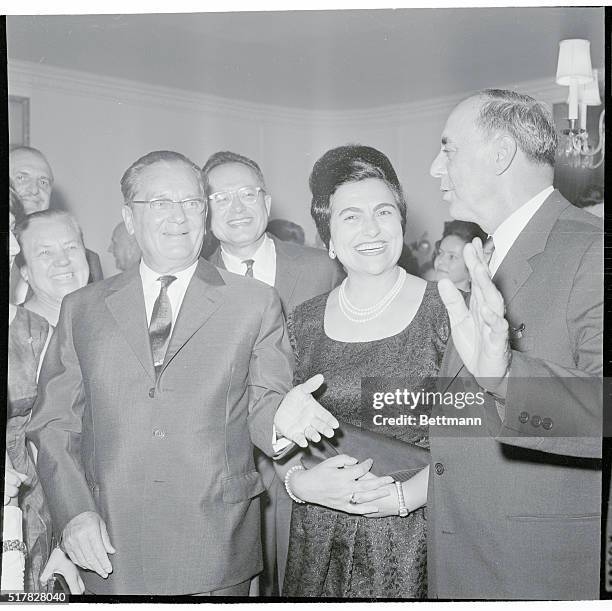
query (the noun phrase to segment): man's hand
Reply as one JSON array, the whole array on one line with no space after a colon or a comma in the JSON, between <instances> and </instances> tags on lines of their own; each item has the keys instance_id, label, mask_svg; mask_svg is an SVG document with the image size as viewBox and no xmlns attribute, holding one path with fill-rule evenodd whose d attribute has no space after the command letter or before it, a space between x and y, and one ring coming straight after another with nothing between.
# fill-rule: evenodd
<instances>
[{"instance_id":1,"label":"man's hand","mask_svg":"<svg viewBox=\"0 0 612 611\"><path fill-rule=\"evenodd\" d=\"M58 573L64 576L69 587L71 594L82 594L84 591L84 584L75 565L73 563L60 548L55 548L51 554L40 576L41 585L44 586L54 573Z\"/></svg>"},{"instance_id":2,"label":"man's hand","mask_svg":"<svg viewBox=\"0 0 612 611\"><path fill-rule=\"evenodd\" d=\"M317 374L302 384L296 386L286 394L277 411L274 418L274 424L278 433L303 447L307 447L309 440L316 442L320 441L322 434L329 438L333 437L335 428L339 426L338 421L311 396L311 393L318 389L324 381L322 374Z\"/></svg>"},{"instance_id":3,"label":"man's hand","mask_svg":"<svg viewBox=\"0 0 612 611\"><path fill-rule=\"evenodd\" d=\"M87 511L77 515L68 522L63 531L61 547L75 564L98 573L101 577L106 578L113 569L107 554L115 553L115 549L111 544L104 521L96 512Z\"/></svg>"},{"instance_id":4,"label":"man's hand","mask_svg":"<svg viewBox=\"0 0 612 611\"><path fill-rule=\"evenodd\" d=\"M11 499L16 499L19 493L19 489L22 483L27 479L27 475L19 472L14 469L8 453L5 453L5 472L4 495L4 505L7 505L11 503Z\"/></svg>"},{"instance_id":5,"label":"man's hand","mask_svg":"<svg viewBox=\"0 0 612 611\"><path fill-rule=\"evenodd\" d=\"M509 326L504 317L505 311L503 297L492 282L483 254L480 239L475 238L473 243L465 245L463 253L465 262L471 277L471 292L469 308L465 304L463 297L451 281L447 279L440 280L438 284L439 293L447 309L450 320L453 342L465 366L483 388L501 397L505 397L506 375L509 370L511 355L509 347Z\"/></svg>"}]
</instances>

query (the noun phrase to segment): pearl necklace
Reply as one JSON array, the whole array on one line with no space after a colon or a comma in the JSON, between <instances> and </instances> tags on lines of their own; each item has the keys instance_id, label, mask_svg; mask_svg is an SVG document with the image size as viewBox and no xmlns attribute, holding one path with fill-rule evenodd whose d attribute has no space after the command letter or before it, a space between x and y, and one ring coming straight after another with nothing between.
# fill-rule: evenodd
<instances>
[{"instance_id":1,"label":"pearl necklace","mask_svg":"<svg viewBox=\"0 0 612 611\"><path fill-rule=\"evenodd\" d=\"M397 296L405 283L406 273L403 268L398 268L398 277L391 289L375 304L367 308L359 308L351 304L346 294L346 286L347 278L342 282L339 289L338 298L339 306L342 313L350 322L361 323L368 322L380 316L389 306Z\"/></svg>"}]
</instances>

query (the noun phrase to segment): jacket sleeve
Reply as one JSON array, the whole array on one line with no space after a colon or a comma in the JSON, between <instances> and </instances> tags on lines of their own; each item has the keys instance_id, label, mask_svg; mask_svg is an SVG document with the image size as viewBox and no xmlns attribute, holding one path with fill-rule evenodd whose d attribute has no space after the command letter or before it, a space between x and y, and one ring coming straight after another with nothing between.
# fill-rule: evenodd
<instances>
[{"instance_id":1,"label":"jacket sleeve","mask_svg":"<svg viewBox=\"0 0 612 611\"><path fill-rule=\"evenodd\" d=\"M57 327L50 341L40 374L38 386L38 395L26 433L38 449L37 468L56 530L59 534L72 518L85 511L98 511L86 480L82 461L81 444L82 422L86 404L82 374L77 353L73 341L73 310L79 304L69 296L64 299Z\"/></svg>"},{"instance_id":2,"label":"jacket sleeve","mask_svg":"<svg viewBox=\"0 0 612 611\"><path fill-rule=\"evenodd\" d=\"M602 243L598 236L585 252L575 274L566 309L566 322L573 349L574 367L564 367L552 361L535 358L517 351L513 351L503 420L499 440L508 444L561 455L591 458L599 458L601 454L602 416L602 379L603 365L602 352L603 330L603 257ZM533 425L533 416L548 420L537 426Z\"/></svg>"},{"instance_id":3,"label":"jacket sleeve","mask_svg":"<svg viewBox=\"0 0 612 611\"><path fill-rule=\"evenodd\" d=\"M261 325L253 349L250 361L248 386L249 398L249 410L248 423L251 439L256 446L269 456L273 456L273 423L276 412L286 393L290 390L293 373L293 360L280 300L276 292L271 289L265 291L266 298L262 308Z\"/></svg>"}]
</instances>

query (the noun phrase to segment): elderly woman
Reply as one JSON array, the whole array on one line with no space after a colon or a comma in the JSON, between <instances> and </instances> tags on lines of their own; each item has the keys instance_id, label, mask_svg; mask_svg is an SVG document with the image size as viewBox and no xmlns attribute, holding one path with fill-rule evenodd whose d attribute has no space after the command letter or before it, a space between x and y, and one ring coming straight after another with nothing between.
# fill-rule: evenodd
<instances>
[{"instance_id":1,"label":"elderly woman","mask_svg":"<svg viewBox=\"0 0 612 611\"><path fill-rule=\"evenodd\" d=\"M368 146L350 145L328 151L315 164L309 181L312 194L312 215L331 258L339 258L348 276L338 288L298 306L287 323L296 360L295 381L299 383L320 372L326 383L317 400L340 420L361 427L360 409L362 378L402 378L415 387L427 386L427 379L437 375L449 333L447 314L434 285L409 274L398 266L406 220L406 204L397 176L386 155ZM294 459L286 465L286 489L294 500L288 558L283 591L284 596L385 597L420 598L426 596L426 524L423 507L426 501L428 468L398 486L388 477L376 477L368 472L373 462L369 459L358 464L351 456L339 455L306 470ZM376 428L379 434L424 447L428 445L427 426L381 426Z\"/></svg>"},{"instance_id":2,"label":"elderly woman","mask_svg":"<svg viewBox=\"0 0 612 611\"><path fill-rule=\"evenodd\" d=\"M40 591L55 572L64 574L72 593L82 593L83 585L74 565L59 548L53 549L51 521L34 463L26 445L25 430L37 393L37 376L49 333L49 325L44 318L24 308L9 304L7 411L5 477L2 572L2 590ZM9 270L21 248L13 234L15 223L23 222L25 215L17 196L11 191L10 200L9 225L10 229Z\"/></svg>"},{"instance_id":3,"label":"elderly woman","mask_svg":"<svg viewBox=\"0 0 612 611\"><path fill-rule=\"evenodd\" d=\"M62 301L64 296L87 284L89 272L80 228L74 218L66 212L51 209L31 214L15 227L15 233L22 251L16 260L23 278L31 286L32 294L24 303L25 308L43 317L55 328L58 320Z\"/></svg>"},{"instance_id":4,"label":"elderly woman","mask_svg":"<svg viewBox=\"0 0 612 611\"><path fill-rule=\"evenodd\" d=\"M446 277L451 280L460 291L470 292L470 277L463 258L463 250L466 244L472 242L473 238L478 237L485 243L487 235L477 224L459 220L454 220L445 223L442 239L436 244L433 266L436 274L436 281Z\"/></svg>"}]
</instances>

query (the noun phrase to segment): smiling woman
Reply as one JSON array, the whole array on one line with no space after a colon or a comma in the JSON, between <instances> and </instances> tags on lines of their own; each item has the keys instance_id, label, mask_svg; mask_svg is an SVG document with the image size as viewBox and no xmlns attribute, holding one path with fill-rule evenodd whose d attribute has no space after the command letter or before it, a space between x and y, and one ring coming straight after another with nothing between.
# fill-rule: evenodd
<instances>
[{"instance_id":1,"label":"smiling woman","mask_svg":"<svg viewBox=\"0 0 612 611\"><path fill-rule=\"evenodd\" d=\"M53 326L56 326L62 301L66 295L87 284L89 269L82 240L81 231L75 219L66 212L55 210L45 210L31 214L15 227L15 233L21 249L17 262L24 280L30 285L33 294L26 301L23 307L42 316Z\"/></svg>"},{"instance_id":2,"label":"smiling woman","mask_svg":"<svg viewBox=\"0 0 612 611\"><path fill-rule=\"evenodd\" d=\"M362 379L368 377L400 377L423 389L437 373L448 336L447 314L434 285L406 273L397 264L402 248L407 211L398 178L387 156L368 146L350 145L328 151L316 162L311 175L312 215L331 258L338 257L348 275L340 287L296 307L287 324L296 360L295 381L305 380L317 372L324 375L326 385L317 400L338 418L341 430L345 422L361 427L360 409ZM424 598L426 591L426 535L423 508L426 501L427 468L403 484L369 473L373 463L342 455L326 460L309 469L301 469L299 456L287 462L283 469L287 488L296 504L293 508L288 560L283 594L294 596L378 597ZM427 426L409 425L399 427L386 424L376 427L382 445L389 437L397 439L408 460L412 446L428 447Z\"/></svg>"}]
</instances>

